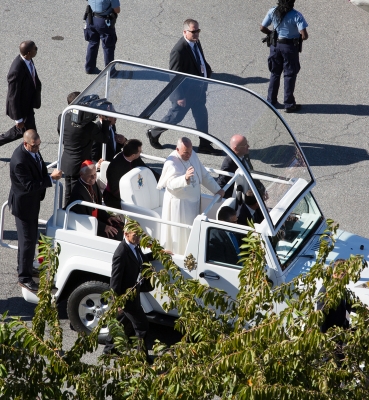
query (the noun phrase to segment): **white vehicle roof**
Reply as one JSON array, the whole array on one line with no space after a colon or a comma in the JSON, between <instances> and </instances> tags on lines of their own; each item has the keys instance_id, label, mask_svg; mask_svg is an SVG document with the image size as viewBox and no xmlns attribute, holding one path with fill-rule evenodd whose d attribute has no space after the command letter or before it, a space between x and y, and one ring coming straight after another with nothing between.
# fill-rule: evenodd
<instances>
[{"instance_id":1,"label":"white vehicle roof","mask_svg":"<svg viewBox=\"0 0 369 400\"><path fill-rule=\"evenodd\" d=\"M267 233L274 236L293 207L315 184L315 180L304 154L302 150L284 119L265 99L247 88L233 84L124 61L117 60L110 63L76 99L73 103L64 110L61 124L58 163L60 165L62 150L65 114L72 109L100 114L193 134L207 139L215 144L234 160L257 197L268 226ZM196 97L199 85L207 85L207 98L206 102L209 118L209 132L201 132L196 130L195 122L190 112L179 125L171 125L160 122L171 107L170 95L179 89L192 88L191 93ZM252 145L250 152L253 170L248 171L229 147L230 137L235 134L243 134ZM82 105L82 99L89 95L98 95L100 99L105 99L113 104L113 111L97 105L93 107ZM256 189L255 180L261 181L268 191L269 198L264 201ZM114 78L109 75L113 67L118 73ZM219 168L223 159L219 157Z\"/></svg>"}]
</instances>

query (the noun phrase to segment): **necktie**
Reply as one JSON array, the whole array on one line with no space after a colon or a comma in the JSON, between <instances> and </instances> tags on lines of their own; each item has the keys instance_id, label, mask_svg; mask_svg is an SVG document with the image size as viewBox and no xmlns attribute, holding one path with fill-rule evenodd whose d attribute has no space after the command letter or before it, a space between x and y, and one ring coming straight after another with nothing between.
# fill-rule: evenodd
<instances>
[{"instance_id":1,"label":"necktie","mask_svg":"<svg viewBox=\"0 0 369 400\"><path fill-rule=\"evenodd\" d=\"M36 86L35 75L35 69L32 61L31 60L29 64L30 68L31 74L35 87Z\"/></svg>"},{"instance_id":2,"label":"necktie","mask_svg":"<svg viewBox=\"0 0 369 400\"><path fill-rule=\"evenodd\" d=\"M40 157L38 153L35 153L35 158L34 158L38 167L41 171L42 168L41 167L41 162Z\"/></svg>"},{"instance_id":3,"label":"necktie","mask_svg":"<svg viewBox=\"0 0 369 400\"><path fill-rule=\"evenodd\" d=\"M201 60L200 58L198 46L196 42L195 42L193 47L194 49L194 53L196 60L196 61L200 68L201 68Z\"/></svg>"},{"instance_id":4,"label":"necktie","mask_svg":"<svg viewBox=\"0 0 369 400\"><path fill-rule=\"evenodd\" d=\"M242 160L243 163L248 170L253 170L253 167L250 160L249 156L244 156Z\"/></svg>"},{"instance_id":5,"label":"necktie","mask_svg":"<svg viewBox=\"0 0 369 400\"><path fill-rule=\"evenodd\" d=\"M112 127L108 128L110 129L110 137L111 145L114 150L115 153L116 149L115 135Z\"/></svg>"},{"instance_id":6,"label":"necktie","mask_svg":"<svg viewBox=\"0 0 369 400\"><path fill-rule=\"evenodd\" d=\"M138 245L137 247L136 245L135 250L137 259L140 266L141 269L141 267L142 262L141 257L139 251Z\"/></svg>"}]
</instances>

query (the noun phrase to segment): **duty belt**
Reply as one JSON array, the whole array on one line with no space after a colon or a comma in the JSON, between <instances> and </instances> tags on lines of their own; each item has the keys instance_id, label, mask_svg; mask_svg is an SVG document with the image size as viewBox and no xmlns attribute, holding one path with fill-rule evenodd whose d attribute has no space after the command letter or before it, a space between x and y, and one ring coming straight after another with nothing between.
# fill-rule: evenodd
<instances>
[{"instance_id":1,"label":"duty belt","mask_svg":"<svg viewBox=\"0 0 369 400\"><path fill-rule=\"evenodd\" d=\"M277 41L278 43L285 44L292 44L294 43L294 39L280 38L278 38Z\"/></svg>"},{"instance_id":2,"label":"duty belt","mask_svg":"<svg viewBox=\"0 0 369 400\"><path fill-rule=\"evenodd\" d=\"M99 18L104 18L104 19L108 16L106 15L102 15L95 13L93 13L93 16Z\"/></svg>"}]
</instances>

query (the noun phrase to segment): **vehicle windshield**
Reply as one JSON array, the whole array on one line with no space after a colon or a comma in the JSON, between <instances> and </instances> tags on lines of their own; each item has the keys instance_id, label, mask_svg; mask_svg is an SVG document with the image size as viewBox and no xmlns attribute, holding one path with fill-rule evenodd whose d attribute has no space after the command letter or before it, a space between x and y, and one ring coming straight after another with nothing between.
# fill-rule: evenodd
<instances>
[{"instance_id":1,"label":"vehicle windshield","mask_svg":"<svg viewBox=\"0 0 369 400\"><path fill-rule=\"evenodd\" d=\"M296 197L313 186L315 182L305 158L287 125L269 104L255 93L243 87L223 82L213 81L155 68L121 61L113 61L72 104L82 104L81 99L87 95L97 95L101 98L106 98L113 104L115 112L125 116L124 118L154 126L156 122L160 123L172 105L172 100L185 96L187 102L197 102L200 94L204 94L209 121L208 130L205 134L212 135L208 138L228 153L240 168L246 169L229 147L229 141L232 135L240 134L246 137L250 146L249 154L250 162L250 169L244 172L250 183L252 179L257 189L261 181L268 195L263 197L261 207L270 216L274 230ZM182 121L167 128L184 131L187 127L196 131L196 125L192 113L188 112ZM217 166L219 170L223 159L217 158ZM115 68L114 74L109 78L110 68ZM166 123L160 125L166 127Z\"/></svg>"},{"instance_id":2,"label":"vehicle windshield","mask_svg":"<svg viewBox=\"0 0 369 400\"><path fill-rule=\"evenodd\" d=\"M286 269L296 254L298 254L301 249L319 227L323 217L312 195L310 193L303 198L293 210L276 235L270 238L272 244L281 265L282 270Z\"/></svg>"}]
</instances>

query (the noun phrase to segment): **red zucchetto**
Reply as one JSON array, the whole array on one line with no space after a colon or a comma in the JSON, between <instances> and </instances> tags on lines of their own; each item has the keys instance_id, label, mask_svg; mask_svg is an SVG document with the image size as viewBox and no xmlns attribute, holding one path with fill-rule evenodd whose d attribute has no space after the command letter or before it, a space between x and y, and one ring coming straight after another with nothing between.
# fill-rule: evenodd
<instances>
[{"instance_id":1,"label":"red zucchetto","mask_svg":"<svg viewBox=\"0 0 369 400\"><path fill-rule=\"evenodd\" d=\"M90 160L86 160L82 162L80 169L81 169L89 165L93 165L92 164L94 165L94 162Z\"/></svg>"}]
</instances>

